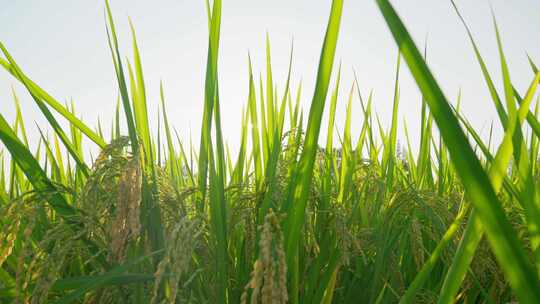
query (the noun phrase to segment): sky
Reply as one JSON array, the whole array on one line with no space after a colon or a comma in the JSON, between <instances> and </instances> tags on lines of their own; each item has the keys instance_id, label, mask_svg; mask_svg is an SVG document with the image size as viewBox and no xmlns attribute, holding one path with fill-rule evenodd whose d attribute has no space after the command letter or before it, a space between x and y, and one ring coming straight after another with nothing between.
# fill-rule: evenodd
<instances>
[{"instance_id":1,"label":"sky","mask_svg":"<svg viewBox=\"0 0 540 304\"><path fill-rule=\"evenodd\" d=\"M92 126L97 126L98 116L106 130L112 121L118 91L105 29L104 1L38 0L0 0L0 38L25 73L59 101L73 100L78 113ZM248 51L251 55L255 76L265 72L265 33L270 36L274 79L282 93L286 77L291 43L294 39L292 88L295 92L301 80L303 85L302 105L307 114L313 93L318 61L331 4L330 0L223 0L219 66L219 78L223 133L233 152L239 144L242 108L246 103L248 92ZM193 137L194 146L198 146L202 116L208 28L204 0L110 0L124 58L132 56L128 17L132 19L137 35L146 83L148 104L155 130L159 97L159 83L163 80L169 120L186 144ZM462 94L462 110L476 128L486 137L491 121L499 128L497 117L465 31L449 1L403 0L392 2L419 47L427 41L429 65L447 97L454 103L460 90ZM389 126L391 112L397 53L395 43L374 1L350 1L345 1L335 63L342 63L342 80L336 120L338 130L343 128L347 96L353 82L353 70L357 75L361 91L365 96L373 89L373 105L383 125ZM459 0L457 4L468 23L500 91L502 87L495 34L491 13L491 4L499 25L512 80L522 93L533 77L527 60L526 53L540 64L540 41L537 37L540 26L540 1L516 0L469 1ZM3 69L0 73L0 113L10 121L14 119L12 86L20 99L30 138L35 145L39 135L36 125L45 126L45 122L29 94ZM404 141L403 125L405 120L414 146L419 140L420 93L404 64L400 74L400 139ZM361 107L357 99L353 105L353 134L358 136L362 123ZM326 136L325 126L321 131L321 139Z\"/></svg>"}]
</instances>

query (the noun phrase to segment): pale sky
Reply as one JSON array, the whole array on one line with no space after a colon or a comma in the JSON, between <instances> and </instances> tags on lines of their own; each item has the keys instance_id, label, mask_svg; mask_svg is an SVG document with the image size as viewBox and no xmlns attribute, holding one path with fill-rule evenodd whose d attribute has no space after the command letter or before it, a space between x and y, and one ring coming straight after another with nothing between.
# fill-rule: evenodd
<instances>
[{"instance_id":1,"label":"pale sky","mask_svg":"<svg viewBox=\"0 0 540 304\"><path fill-rule=\"evenodd\" d=\"M117 92L117 85L106 37L104 18L104 1L38 0L0 0L0 38L27 75L60 101L74 99L77 110L91 126L96 126L98 115L107 130L113 116ZM219 72L219 77L224 135L234 151L239 141L241 109L246 102L248 92L247 55L249 49L257 76L265 69L264 44L266 30L270 36L275 80L282 92L286 76L291 41L294 36L293 91L302 78L304 87L302 102L307 113L312 97L317 66L331 1L315 0L223 0ZM203 105L204 77L207 49L207 21L204 0L157 0L153 1L131 0L110 0L118 29L122 55L132 57L131 40L128 29L128 15L132 18L136 31L146 80L147 96L151 113L155 115L159 98L159 80L164 81L169 119L186 143L191 133L198 147ZM428 63L448 98L454 101L461 87L463 112L485 136L489 123L498 121L468 38L449 1L402 0L392 2L419 46L428 38ZM373 88L375 109L386 126L390 120L397 49L388 29L374 1L350 1L345 1L335 65L341 60L343 68L337 122L339 129L343 126L347 95L353 80L353 68L357 73L362 93L366 96ZM540 2L531 0L491 0L499 24L513 82L523 92L533 77L528 64L526 53L540 64L540 40L537 33L540 28ZM484 0L466 1L462 0L457 3L470 26L497 84L501 89L499 61L489 2ZM23 114L32 139L37 139L38 133L34 123L45 124L42 116L28 93L3 69L0 73L0 112L12 121L14 110L11 93L12 84L21 99ZM413 141L417 141L420 101L417 88L404 64L401 75L400 138L404 140L402 121L406 120ZM359 104L355 101L353 115L353 130L357 136L363 121ZM155 126L158 117L154 115L151 122ZM325 126L320 136L325 137Z\"/></svg>"}]
</instances>

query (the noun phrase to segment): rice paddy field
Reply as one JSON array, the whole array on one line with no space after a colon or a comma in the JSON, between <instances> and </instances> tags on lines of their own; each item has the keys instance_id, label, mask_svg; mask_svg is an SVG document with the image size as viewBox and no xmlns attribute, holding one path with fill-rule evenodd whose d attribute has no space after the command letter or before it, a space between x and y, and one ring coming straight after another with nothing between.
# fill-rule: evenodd
<instances>
[{"instance_id":1,"label":"rice paddy field","mask_svg":"<svg viewBox=\"0 0 540 304\"><path fill-rule=\"evenodd\" d=\"M501 75L494 75L488 69L472 35L455 5L468 36L482 76L499 120L491 128L501 128L502 140L497 142L475 130L460 109L459 100L448 100L426 62L423 47L415 44L402 20L388 0L375 1L401 53L396 60L396 79L387 87L394 92L391 124L382 126L373 110L377 102L354 83L349 95L341 96L340 68L334 59L344 1L333 0L316 74L304 76L316 79L314 93L291 88L291 72L276 91L267 39L266 73L257 78L249 65L248 101L242 111L239 151L231 154L222 133L218 72L218 62L222 1L207 2L209 34L204 93L201 138L189 144L172 129L163 90L159 104L147 102L143 69L133 27L129 62L120 49L112 12L106 2L107 35L118 87L116 115L109 128L85 123L72 105L59 102L21 69L9 47L0 43L0 66L25 88L49 124L40 128L41 138L35 149L28 141L25 117L15 96L16 119L7 121L0 108L0 303L540 303L540 231L539 96L537 92L540 73L530 57L530 85L526 91L517 91L512 82L497 25L494 21L497 44L490 49L499 54ZM398 139L399 69L409 69L422 95L419 132ZM337 107L347 107L345 126L334 134ZM351 117L352 102L361 105L362 117ZM159 117L149 117L149 107L159 107ZM301 98L310 99L309 109L300 108ZM360 134L351 133L351 125L361 125ZM495 85L493 78L502 79L502 86ZM328 130L326 138L320 136L322 128ZM98 151L89 157L90 145ZM411 149L412 142L418 142L418 149Z\"/></svg>"}]
</instances>

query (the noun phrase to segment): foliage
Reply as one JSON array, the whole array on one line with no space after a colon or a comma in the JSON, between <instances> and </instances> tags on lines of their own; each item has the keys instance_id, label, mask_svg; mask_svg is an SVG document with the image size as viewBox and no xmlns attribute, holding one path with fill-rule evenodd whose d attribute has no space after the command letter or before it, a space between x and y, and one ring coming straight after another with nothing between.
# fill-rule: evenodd
<instances>
[{"instance_id":1,"label":"foliage","mask_svg":"<svg viewBox=\"0 0 540 304\"><path fill-rule=\"evenodd\" d=\"M336 145L333 139L341 66L329 95L343 2L333 0L306 123L300 104L303 88L291 86L292 52L285 86L279 91L273 78L269 37L267 41L266 77L261 76L258 89L249 58L248 103L242 111L241 140L237 156L230 154L222 136L218 72L221 1L207 2L209 33L201 139L198 153L172 134L162 86L159 105L147 102L142 65L133 26L133 65L122 60L112 14L106 1L107 32L120 95L110 137L80 120L72 105L62 105L26 75L2 43L0 65L24 86L55 132L43 133L35 151L31 151L18 98L14 93L16 116L12 124L0 115L0 208L0 302L57 303L351 303L360 300L372 303L402 303L505 302L540 303L540 187L538 100L532 112L540 75L531 57L531 85L522 97L512 84L498 28L495 23L503 83L502 99L466 23L453 5L465 26L504 131L503 141L494 149L480 137L457 107L448 101L397 13L388 1L376 1L398 47L392 119L388 130L374 122L372 94L365 101L355 81L347 99L345 126ZM413 152L405 125L407 149L398 144L399 74L403 59L423 94L418 153ZM152 134L148 106L160 106L156 137ZM93 143L102 151L93 161L86 160L83 152ZM363 115L359 122L350 117L354 100L359 100ZM321 126L328 129L325 148L319 147ZM362 131L354 141L351 124L360 123ZM55 114L68 121L69 130L62 129ZM328 106L329 125L320 124ZM122 135L121 109L128 134Z\"/></svg>"}]
</instances>

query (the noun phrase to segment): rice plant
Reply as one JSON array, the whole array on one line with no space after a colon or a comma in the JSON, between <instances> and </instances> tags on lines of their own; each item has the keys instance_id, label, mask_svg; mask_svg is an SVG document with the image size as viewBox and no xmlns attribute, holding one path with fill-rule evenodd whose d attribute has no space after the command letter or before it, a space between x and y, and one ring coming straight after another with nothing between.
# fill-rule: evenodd
<instances>
[{"instance_id":1,"label":"rice plant","mask_svg":"<svg viewBox=\"0 0 540 304\"><path fill-rule=\"evenodd\" d=\"M207 2L209 34L200 143L197 147L176 136L166 109L165 89L162 85L159 105L147 101L143 68L134 28L131 24L132 60L123 59L110 5L105 1L108 41L117 82L119 98L110 136L83 121L73 105L61 103L26 75L6 46L0 43L0 66L22 84L50 125L42 131L38 147L31 149L27 138L25 120L14 91L15 120L10 122L0 113L0 297L1 303L470 303L540 303L540 186L538 96L540 73L531 57L530 88L520 93L512 84L498 27L494 19L503 86L498 89L469 28L454 4L455 13L464 25L504 133L502 142L493 148L491 138L482 138L455 104L446 98L401 18L387 0L376 1L399 50L396 67L391 125L382 127L374 110L378 102L352 82L349 96L339 96L341 66L335 65L335 52L344 1L333 0L320 55L315 88L307 112L299 106L305 92L292 86L293 50L284 87L275 90L268 36L266 42L266 73L257 80L248 57L248 100L242 112L240 148L235 156L228 151L221 127L218 62L222 1ZM399 77L402 68L409 68L422 95L419 135L406 133L405 147L398 145ZM345 126L334 140L336 108L346 106ZM353 102L362 107L362 117L351 117ZM159 120L148 116L149 107L159 107ZM94 157L84 153L90 145L100 150ZM411 141L419 139L419 151L411 150ZM361 126L360 134L351 133L353 123ZM323 115L328 115L328 126L321 125ZM326 139L320 136L321 127L328 130ZM62 128L58 119L65 120L70 128Z\"/></svg>"}]
</instances>

